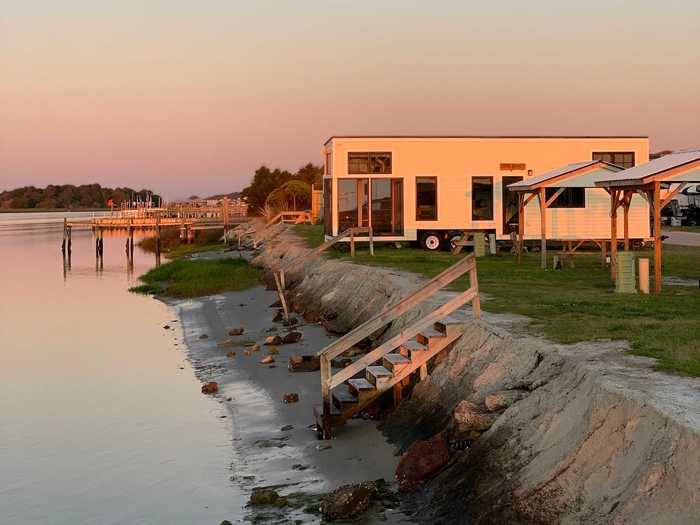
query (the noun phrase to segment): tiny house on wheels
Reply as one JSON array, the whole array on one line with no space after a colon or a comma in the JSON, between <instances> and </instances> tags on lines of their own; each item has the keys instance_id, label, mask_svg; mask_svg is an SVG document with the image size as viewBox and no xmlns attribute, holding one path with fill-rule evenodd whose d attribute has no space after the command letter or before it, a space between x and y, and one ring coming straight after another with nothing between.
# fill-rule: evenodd
<instances>
[{"instance_id":1,"label":"tiny house on wheels","mask_svg":"<svg viewBox=\"0 0 700 525\"><path fill-rule=\"evenodd\" d=\"M467 231L493 233L497 239L508 239L520 229L519 191L508 187L575 163L599 161L612 170L625 169L648 162L649 153L648 136L595 137L382 136L333 136L324 143L324 198L325 234L328 239L352 227L370 228L375 241L417 241L426 249L435 250L448 246L451 240ZM547 198L554 197L546 211L546 237L551 240L610 239L610 197L604 189L587 184L571 184L559 192L557 177L547 177ZM631 238L649 239L649 215L647 202L640 197L633 200L629 224ZM540 239L541 214L535 201L524 207L525 222L524 239Z\"/></svg>"}]
</instances>

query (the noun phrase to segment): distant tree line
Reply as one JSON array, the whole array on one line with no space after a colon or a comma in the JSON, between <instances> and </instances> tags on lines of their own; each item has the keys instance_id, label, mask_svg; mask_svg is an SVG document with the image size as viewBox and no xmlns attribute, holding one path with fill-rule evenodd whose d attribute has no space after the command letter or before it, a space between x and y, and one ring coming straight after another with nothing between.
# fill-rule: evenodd
<instances>
[{"instance_id":1,"label":"distant tree line","mask_svg":"<svg viewBox=\"0 0 700 525\"><path fill-rule=\"evenodd\" d=\"M107 208L110 199L115 207L121 206L121 202L139 199L144 202L150 194L157 204L160 200L160 196L153 194L150 190L144 189L137 191L127 187L107 188L97 184L90 184L86 185L49 185L45 188L39 188L32 186L27 186L11 190L0 192L0 208L25 209L53 209L62 208L69 209L92 208Z\"/></svg>"},{"instance_id":2,"label":"distant tree line","mask_svg":"<svg viewBox=\"0 0 700 525\"><path fill-rule=\"evenodd\" d=\"M262 166L256 170L250 185L242 190L241 195L247 199L249 214L253 215L258 214L264 209L267 204L281 205L283 200L295 208L310 205L310 187L315 184L319 188L322 183L323 168L309 162L294 173L284 170L277 169L271 170L266 166Z\"/></svg>"}]
</instances>

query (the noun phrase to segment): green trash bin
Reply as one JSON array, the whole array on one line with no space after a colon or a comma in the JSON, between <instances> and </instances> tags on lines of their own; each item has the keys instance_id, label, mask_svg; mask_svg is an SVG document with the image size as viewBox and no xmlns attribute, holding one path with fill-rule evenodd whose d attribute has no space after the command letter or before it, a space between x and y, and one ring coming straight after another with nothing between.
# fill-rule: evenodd
<instances>
[{"instance_id":1,"label":"green trash bin","mask_svg":"<svg viewBox=\"0 0 700 525\"><path fill-rule=\"evenodd\" d=\"M628 251L623 252L618 252L617 257L617 268L616 291L618 293L636 293L635 257L634 252Z\"/></svg>"}]
</instances>

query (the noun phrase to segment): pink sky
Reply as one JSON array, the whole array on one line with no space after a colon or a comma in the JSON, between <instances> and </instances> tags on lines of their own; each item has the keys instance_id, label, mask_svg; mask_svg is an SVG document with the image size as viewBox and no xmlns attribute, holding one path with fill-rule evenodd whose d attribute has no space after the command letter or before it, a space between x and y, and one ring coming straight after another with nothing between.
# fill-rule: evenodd
<instances>
[{"instance_id":1,"label":"pink sky","mask_svg":"<svg viewBox=\"0 0 700 525\"><path fill-rule=\"evenodd\" d=\"M170 198L242 189L260 163L292 170L307 162L321 163L320 146L331 134L649 134L653 149L700 147L700 2L688 0L642 1L590 0L584 3L508 0L492 3L346 0L199 0L125 0L106 2L82 0L10 2L0 12L0 190L28 184L97 182L112 186L150 187Z\"/></svg>"}]
</instances>

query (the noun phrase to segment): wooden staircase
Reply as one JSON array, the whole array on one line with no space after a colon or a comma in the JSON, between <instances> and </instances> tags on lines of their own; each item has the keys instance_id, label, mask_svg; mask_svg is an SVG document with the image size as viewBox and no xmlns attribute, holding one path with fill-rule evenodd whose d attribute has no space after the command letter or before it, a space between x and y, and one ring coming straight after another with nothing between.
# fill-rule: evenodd
<instances>
[{"instance_id":1,"label":"wooden staircase","mask_svg":"<svg viewBox=\"0 0 700 525\"><path fill-rule=\"evenodd\" d=\"M471 301L474 318L480 318L480 308L475 258L470 254L431 280L390 308L378 314L319 352L321 368L321 383L323 404L314 408L315 419L326 440L332 436L333 428L339 426L377 400L383 394L392 388L395 405L401 400L404 383L415 373L419 381L427 377L429 361L461 337L464 327L464 322L449 315L465 304ZM429 299L445 286L465 274L469 273L470 287L451 298L446 302L350 365L332 374L331 361L359 342L421 303Z\"/></svg>"}]
</instances>

